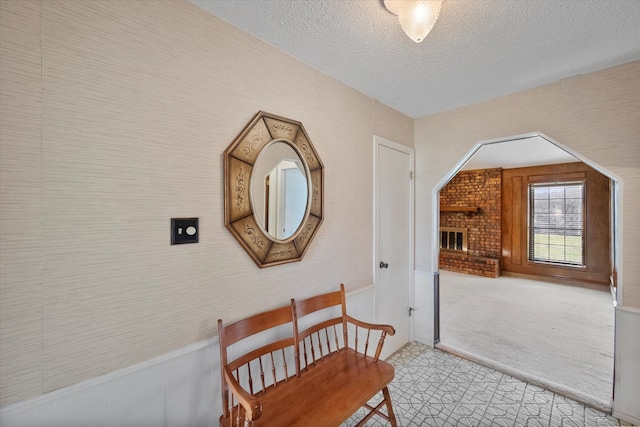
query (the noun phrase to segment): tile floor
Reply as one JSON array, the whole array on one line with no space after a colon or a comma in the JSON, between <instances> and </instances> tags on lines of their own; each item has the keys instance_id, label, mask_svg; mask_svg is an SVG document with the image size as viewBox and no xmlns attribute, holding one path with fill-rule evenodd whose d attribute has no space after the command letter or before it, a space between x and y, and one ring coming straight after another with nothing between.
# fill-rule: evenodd
<instances>
[{"instance_id":1,"label":"tile floor","mask_svg":"<svg viewBox=\"0 0 640 427\"><path fill-rule=\"evenodd\" d=\"M546 426L574 426L578 427L623 426L628 425L606 414L554 393L453 355L418 343L411 343L389 359L396 369L395 378L389 388L399 426L405 427L416 426L446 427L451 426ZM375 415L366 425L387 427L388 423ZM354 426L363 415L359 412L342 426Z\"/></svg>"}]
</instances>

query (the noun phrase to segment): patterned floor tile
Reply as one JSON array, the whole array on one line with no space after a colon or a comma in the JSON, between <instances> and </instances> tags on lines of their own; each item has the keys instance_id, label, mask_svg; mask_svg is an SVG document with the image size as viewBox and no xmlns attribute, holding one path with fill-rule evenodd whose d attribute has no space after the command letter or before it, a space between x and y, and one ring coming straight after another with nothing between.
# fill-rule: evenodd
<instances>
[{"instance_id":1,"label":"patterned floor tile","mask_svg":"<svg viewBox=\"0 0 640 427\"><path fill-rule=\"evenodd\" d=\"M573 427L583 427L585 424L585 406L572 400L556 394L553 400L551 418L550 424L554 426Z\"/></svg>"},{"instance_id":2,"label":"patterned floor tile","mask_svg":"<svg viewBox=\"0 0 640 427\"><path fill-rule=\"evenodd\" d=\"M519 408L518 412L515 419L516 424L526 426L542 426L546 427L549 426L551 415L551 404L526 403L522 403Z\"/></svg>"},{"instance_id":3,"label":"patterned floor tile","mask_svg":"<svg viewBox=\"0 0 640 427\"><path fill-rule=\"evenodd\" d=\"M468 384L464 383L458 383L448 382L441 385L429 398L427 402L431 404L436 403L451 403L453 404L461 402L468 386Z\"/></svg>"},{"instance_id":4,"label":"patterned floor tile","mask_svg":"<svg viewBox=\"0 0 640 427\"><path fill-rule=\"evenodd\" d=\"M489 423L489 425L493 425L502 426L502 425L509 426L513 425L519 409L520 404L500 404L492 403L487 408L482 420L483 423Z\"/></svg>"},{"instance_id":5,"label":"patterned floor tile","mask_svg":"<svg viewBox=\"0 0 640 427\"><path fill-rule=\"evenodd\" d=\"M487 409L487 405L463 404L455 405L450 417L447 421L453 425L475 427L480 423Z\"/></svg>"},{"instance_id":6,"label":"patterned floor tile","mask_svg":"<svg viewBox=\"0 0 640 427\"><path fill-rule=\"evenodd\" d=\"M418 425L435 427L452 425L448 421L455 408L456 404L449 404L435 403L426 405L421 409L413 421Z\"/></svg>"},{"instance_id":7,"label":"patterned floor tile","mask_svg":"<svg viewBox=\"0 0 640 427\"><path fill-rule=\"evenodd\" d=\"M499 372L483 366L479 366L477 370L476 369L476 374L473 380L474 383L494 383L496 384L500 382L503 376L503 374Z\"/></svg>"},{"instance_id":8,"label":"patterned floor tile","mask_svg":"<svg viewBox=\"0 0 640 427\"><path fill-rule=\"evenodd\" d=\"M602 412L591 408L585 407L585 427L598 427L621 426L625 425L615 418L610 415L606 414Z\"/></svg>"},{"instance_id":9,"label":"patterned floor tile","mask_svg":"<svg viewBox=\"0 0 640 427\"><path fill-rule=\"evenodd\" d=\"M497 386L496 391L492 398L491 403L500 404L518 404L522 403L523 398L526 387L526 383L522 382L502 381Z\"/></svg>"},{"instance_id":10,"label":"patterned floor tile","mask_svg":"<svg viewBox=\"0 0 640 427\"><path fill-rule=\"evenodd\" d=\"M523 403L530 403L545 404L552 405L554 397L554 393L549 391L545 389L531 384L527 384L524 394L523 399Z\"/></svg>"},{"instance_id":11,"label":"patterned floor tile","mask_svg":"<svg viewBox=\"0 0 640 427\"><path fill-rule=\"evenodd\" d=\"M596 410L537 386L526 383L510 376L422 344L411 343L388 359L396 368L395 380L388 386L399 426L404 427L490 427L498 426L511 427L594 427L625 426L627 425L607 414ZM366 414L362 408L341 426L354 427ZM383 418L375 416L366 423L367 427L386 427L390 424ZM381 398L378 394L372 402L379 402Z\"/></svg>"},{"instance_id":12,"label":"patterned floor tile","mask_svg":"<svg viewBox=\"0 0 640 427\"><path fill-rule=\"evenodd\" d=\"M488 405L491 401L496 391L497 387L497 383L471 383L467 388L463 396L462 402L468 402L478 404L483 404Z\"/></svg>"}]
</instances>

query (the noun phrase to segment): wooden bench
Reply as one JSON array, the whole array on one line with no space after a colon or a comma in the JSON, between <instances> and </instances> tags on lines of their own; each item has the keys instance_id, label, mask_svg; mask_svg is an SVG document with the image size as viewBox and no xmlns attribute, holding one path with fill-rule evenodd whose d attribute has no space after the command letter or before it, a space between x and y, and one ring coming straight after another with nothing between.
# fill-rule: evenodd
<instances>
[{"instance_id":1,"label":"wooden bench","mask_svg":"<svg viewBox=\"0 0 640 427\"><path fill-rule=\"evenodd\" d=\"M301 301L292 300L290 305L258 314L228 325L218 320L221 356L223 413L220 419L220 427L243 426L261 426L282 427L300 426L337 427L361 408L366 408L366 414L357 426L363 425L374 415L381 416L393 426L397 426L388 388L394 376L394 366L379 358L386 335L394 335L395 329L388 325L376 325L359 321L347 315L344 284L339 291L320 295Z\"/></svg>"}]
</instances>

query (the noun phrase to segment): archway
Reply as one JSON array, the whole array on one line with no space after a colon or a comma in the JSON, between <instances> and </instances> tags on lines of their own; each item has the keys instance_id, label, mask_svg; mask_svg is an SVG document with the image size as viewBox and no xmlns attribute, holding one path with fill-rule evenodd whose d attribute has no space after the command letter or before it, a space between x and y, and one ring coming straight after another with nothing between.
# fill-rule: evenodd
<instances>
[{"instance_id":1,"label":"archway","mask_svg":"<svg viewBox=\"0 0 640 427\"><path fill-rule=\"evenodd\" d=\"M440 256L440 192L453 177L467 166L472 165L484 153L494 160L500 161L499 157L503 155L526 158L530 164L534 165L539 154L543 159L547 154L552 155L562 154L555 163L565 162L570 158L587 165L609 179L611 183L611 255L611 262L614 266L611 285L614 301L618 300L620 293L616 290L617 283L622 283L622 273L619 269L619 248L621 244L618 233L619 225L618 211L620 179L612 173L590 160L546 136L540 133L533 133L481 142L477 143L436 186L433 191L433 253L432 265L437 267ZM610 409L609 400L597 399L585 392L581 392L557 383L552 380L535 376L529 376L518 369L480 358L477 361L519 377L563 394L567 394L592 406L599 407L605 410ZM440 339L440 289L439 284L440 274L439 267L435 275L434 339L437 344ZM518 147L528 146L527 152L523 155L518 152ZM446 343L440 343L439 346L450 351L455 349L447 348ZM474 354L460 354L473 359Z\"/></svg>"}]
</instances>

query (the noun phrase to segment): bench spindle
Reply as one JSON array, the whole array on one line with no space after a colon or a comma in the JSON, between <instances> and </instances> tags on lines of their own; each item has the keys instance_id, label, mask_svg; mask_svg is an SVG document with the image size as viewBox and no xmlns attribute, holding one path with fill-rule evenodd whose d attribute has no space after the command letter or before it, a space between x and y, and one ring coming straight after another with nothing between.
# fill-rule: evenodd
<instances>
[{"instance_id":1,"label":"bench spindle","mask_svg":"<svg viewBox=\"0 0 640 427\"><path fill-rule=\"evenodd\" d=\"M266 389L265 380L265 376L263 366L262 356L258 358L259 362L260 372L260 377L262 388L263 393L264 393Z\"/></svg>"},{"instance_id":2,"label":"bench spindle","mask_svg":"<svg viewBox=\"0 0 640 427\"><path fill-rule=\"evenodd\" d=\"M237 405L237 409L238 407L236 418L235 417L236 426L241 426L243 424L244 418L241 414L242 409L240 405ZM242 421L242 424L241 423Z\"/></svg>"},{"instance_id":3,"label":"bench spindle","mask_svg":"<svg viewBox=\"0 0 640 427\"><path fill-rule=\"evenodd\" d=\"M382 348L385 340L386 335L386 331L382 331L378 344L374 358L376 360L378 360Z\"/></svg>"},{"instance_id":4,"label":"bench spindle","mask_svg":"<svg viewBox=\"0 0 640 427\"><path fill-rule=\"evenodd\" d=\"M249 390L251 394L254 394L253 385L253 376L252 374L250 362L247 362L246 367L247 365L247 371L249 387Z\"/></svg>"},{"instance_id":5,"label":"bench spindle","mask_svg":"<svg viewBox=\"0 0 640 427\"><path fill-rule=\"evenodd\" d=\"M242 406L240 405L236 405L234 401L234 397L232 393L231 398L231 403L232 407L231 410L231 414L232 424L234 421L236 426L240 426Z\"/></svg>"},{"instance_id":6,"label":"bench spindle","mask_svg":"<svg viewBox=\"0 0 640 427\"><path fill-rule=\"evenodd\" d=\"M367 333L367 337L366 339L364 353L362 353L366 356L367 354L369 343L370 336L371 330L369 329Z\"/></svg>"},{"instance_id":7,"label":"bench spindle","mask_svg":"<svg viewBox=\"0 0 640 427\"><path fill-rule=\"evenodd\" d=\"M309 337L310 341L311 353L312 363L315 363L316 359L315 351L315 347L313 341L313 335L310 335Z\"/></svg>"},{"instance_id":8,"label":"bench spindle","mask_svg":"<svg viewBox=\"0 0 640 427\"><path fill-rule=\"evenodd\" d=\"M283 361L284 377L284 381L287 382L289 378L287 363L287 360L284 349L285 348L281 349L282 353Z\"/></svg>"},{"instance_id":9,"label":"bench spindle","mask_svg":"<svg viewBox=\"0 0 640 427\"><path fill-rule=\"evenodd\" d=\"M331 353L330 342L329 336L328 333L328 328L325 328L324 330L326 339L327 351L329 355Z\"/></svg>"},{"instance_id":10,"label":"bench spindle","mask_svg":"<svg viewBox=\"0 0 640 427\"><path fill-rule=\"evenodd\" d=\"M316 334L317 336L318 346L320 354L320 359L323 359L324 357L323 345L322 344L321 331L317 331Z\"/></svg>"},{"instance_id":11,"label":"bench spindle","mask_svg":"<svg viewBox=\"0 0 640 427\"><path fill-rule=\"evenodd\" d=\"M354 349L358 352L358 332L359 328L356 324L355 331L355 345Z\"/></svg>"},{"instance_id":12,"label":"bench spindle","mask_svg":"<svg viewBox=\"0 0 640 427\"><path fill-rule=\"evenodd\" d=\"M306 343L306 339L303 339L302 342L303 346L304 362L305 367L309 366L308 365L308 361Z\"/></svg>"},{"instance_id":13,"label":"bench spindle","mask_svg":"<svg viewBox=\"0 0 640 427\"><path fill-rule=\"evenodd\" d=\"M273 386L276 387L278 387L277 386L276 365L274 359L273 352L270 352L271 362L271 367L273 382Z\"/></svg>"}]
</instances>

